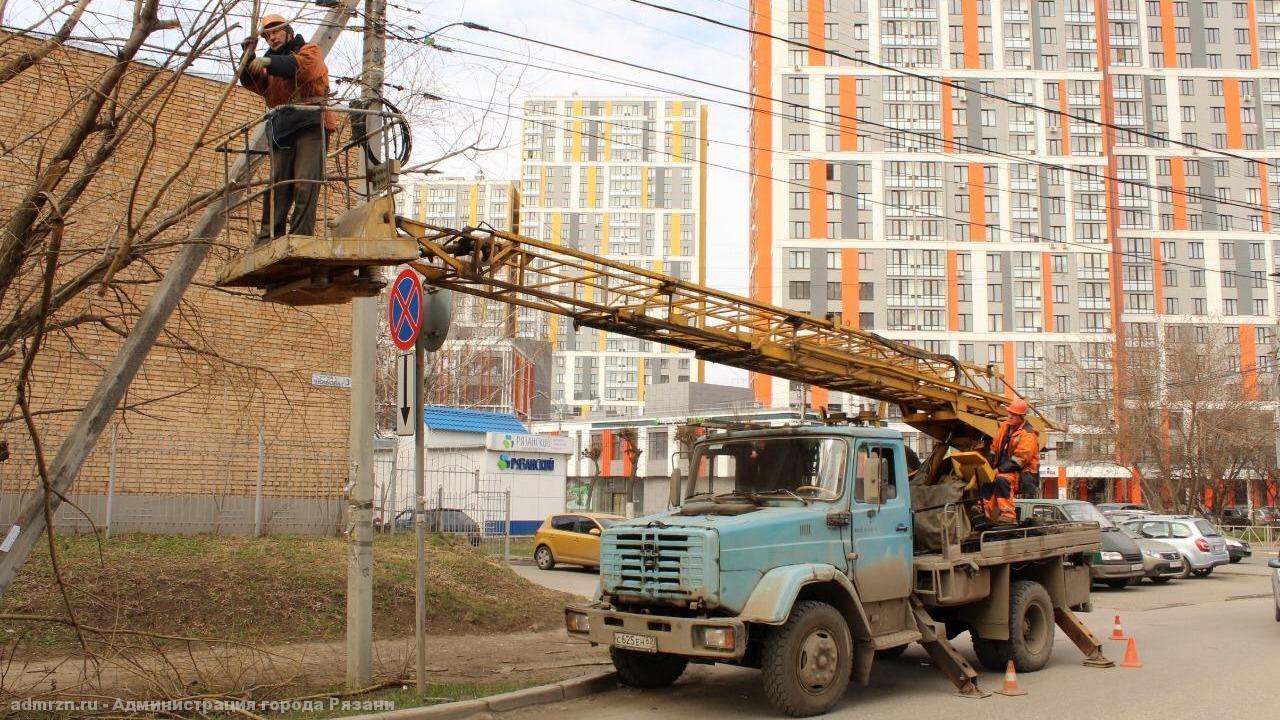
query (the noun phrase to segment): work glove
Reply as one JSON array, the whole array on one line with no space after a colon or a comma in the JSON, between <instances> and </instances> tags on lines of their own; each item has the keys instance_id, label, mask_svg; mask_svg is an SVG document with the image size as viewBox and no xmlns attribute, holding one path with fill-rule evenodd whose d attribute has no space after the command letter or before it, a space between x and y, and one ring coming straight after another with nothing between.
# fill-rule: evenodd
<instances>
[{"instance_id":1,"label":"work glove","mask_svg":"<svg viewBox=\"0 0 1280 720\"><path fill-rule=\"evenodd\" d=\"M256 73L265 73L271 64L271 58L263 56L265 57L256 57L251 61L249 66L250 70Z\"/></svg>"},{"instance_id":2,"label":"work glove","mask_svg":"<svg viewBox=\"0 0 1280 720\"><path fill-rule=\"evenodd\" d=\"M1007 473L1011 473L1020 472L1021 468L1012 458L1005 458L996 469L998 472Z\"/></svg>"},{"instance_id":3,"label":"work glove","mask_svg":"<svg viewBox=\"0 0 1280 720\"><path fill-rule=\"evenodd\" d=\"M243 51L249 51L257 47L258 40L258 36L250 36L241 41L240 45Z\"/></svg>"}]
</instances>

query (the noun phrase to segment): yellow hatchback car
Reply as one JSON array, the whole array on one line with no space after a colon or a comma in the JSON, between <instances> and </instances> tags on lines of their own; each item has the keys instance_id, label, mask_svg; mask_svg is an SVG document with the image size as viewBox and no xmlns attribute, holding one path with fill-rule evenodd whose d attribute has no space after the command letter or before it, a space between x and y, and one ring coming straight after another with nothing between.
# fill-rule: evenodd
<instances>
[{"instance_id":1,"label":"yellow hatchback car","mask_svg":"<svg viewBox=\"0 0 1280 720\"><path fill-rule=\"evenodd\" d=\"M543 570L550 570L558 563L595 567L599 567L600 536L605 529L627 518L619 515L583 512L558 514L548 517L536 532L534 540L534 558L538 567Z\"/></svg>"}]
</instances>

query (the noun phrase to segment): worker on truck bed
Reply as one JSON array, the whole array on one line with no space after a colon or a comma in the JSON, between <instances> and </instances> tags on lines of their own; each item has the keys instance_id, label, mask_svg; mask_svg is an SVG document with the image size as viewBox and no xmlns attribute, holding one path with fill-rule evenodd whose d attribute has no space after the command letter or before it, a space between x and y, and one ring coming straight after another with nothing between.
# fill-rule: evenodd
<instances>
[{"instance_id":1,"label":"worker on truck bed","mask_svg":"<svg viewBox=\"0 0 1280 720\"><path fill-rule=\"evenodd\" d=\"M1006 419L1002 422L991 445L990 462L996 473L995 481L981 486L979 490L979 502L986 517L994 524L1017 524L1017 516L1013 498L1018 495L1020 486L1034 495L1038 487L1039 440L1037 430L1027 422L1025 417L1030 408L1022 398L1015 398L1008 406Z\"/></svg>"},{"instance_id":2,"label":"worker on truck bed","mask_svg":"<svg viewBox=\"0 0 1280 720\"><path fill-rule=\"evenodd\" d=\"M280 108L268 116L271 163L270 189L264 197L261 226L254 244L262 244L285 234L285 220L289 220L289 232L298 235L313 235L319 186L323 178L327 136L337 128L330 111L285 106L309 105L323 107L329 92L329 76L321 50L297 34L285 18L275 13L262 18L260 33L270 46L265 54L252 60L239 77L241 84L263 97L269 108ZM256 37L244 40L243 46L249 51L258 43Z\"/></svg>"}]
</instances>

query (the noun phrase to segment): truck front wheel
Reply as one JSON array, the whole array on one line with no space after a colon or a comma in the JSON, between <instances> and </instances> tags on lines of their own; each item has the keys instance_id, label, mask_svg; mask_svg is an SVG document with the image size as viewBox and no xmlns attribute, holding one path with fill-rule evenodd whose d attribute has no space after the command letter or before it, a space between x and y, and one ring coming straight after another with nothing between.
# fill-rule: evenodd
<instances>
[{"instance_id":1,"label":"truck front wheel","mask_svg":"<svg viewBox=\"0 0 1280 720\"><path fill-rule=\"evenodd\" d=\"M675 682L684 673L689 659L680 656L658 653L649 653L610 647L610 655L620 681L625 685L636 688L649 689L665 687Z\"/></svg>"},{"instance_id":2,"label":"truck front wheel","mask_svg":"<svg viewBox=\"0 0 1280 720\"><path fill-rule=\"evenodd\" d=\"M1046 590L1038 582L1022 580L1012 583L1010 598L1010 640L992 640L973 637L973 644L975 653L980 663L988 669L997 672L1005 670L1009 660L1013 661L1018 672L1033 672L1043 668L1051 656L1055 634L1052 603Z\"/></svg>"},{"instance_id":3,"label":"truck front wheel","mask_svg":"<svg viewBox=\"0 0 1280 720\"><path fill-rule=\"evenodd\" d=\"M802 601L795 604L786 623L768 633L764 641L762 667L766 696L778 710L791 717L804 717L825 713L843 697L850 679L852 668L852 641L845 619L833 606L817 601Z\"/></svg>"}]
</instances>

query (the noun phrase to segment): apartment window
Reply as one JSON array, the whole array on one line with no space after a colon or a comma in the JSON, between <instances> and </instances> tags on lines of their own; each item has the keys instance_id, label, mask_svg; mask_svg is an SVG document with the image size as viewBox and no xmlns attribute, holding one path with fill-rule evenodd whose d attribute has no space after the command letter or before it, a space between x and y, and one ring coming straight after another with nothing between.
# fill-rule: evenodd
<instances>
[{"instance_id":1,"label":"apartment window","mask_svg":"<svg viewBox=\"0 0 1280 720\"><path fill-rule=\"evenodd\" d=\"M805 250L796 251L788 251L788 269L809 269L811 266L811 255L809 251Z\"/></svg>"},{"instance_id":2,"label":"apartment window","mask_svg":"<svg viewBox=\"0 0 1280 720\"><path fill-rule=\"evenodd\" d=\"M789 297L793 300L806 300L811 298L811 284L807 281L791 281L788 283L789 289Z\"/></svg>"},{"instance_id":3,"label":"apartment window","mask_svg":"<svg viewBox=\"0 0 1280 720\"><path fill-rule=\"evenodd\" d=\"M873 282L859 282L859 301L874 301L875 297L874 286Z\"/></svg>"},{"instance_id":4,"label":"apartment window","mask_svg":"<svg viewBox=\"0 0 1280 720\"><path fill-rule=\"evenodd\" d=\"M1192 259L1204 259L1204 245L1202 241L1192 241L1188 243L1189 257Z\"/></svg>"},{"instance_id":5,"label":"apartment window","mask_svg":"<svg viewBox=\"0 0 1280 720\"><path fill-rule=\"evenodd\" d=\"M826 298L829 300L838 301L842 299L842 284L838 282L826 282Z\"/></svg>"}]
</instances>

